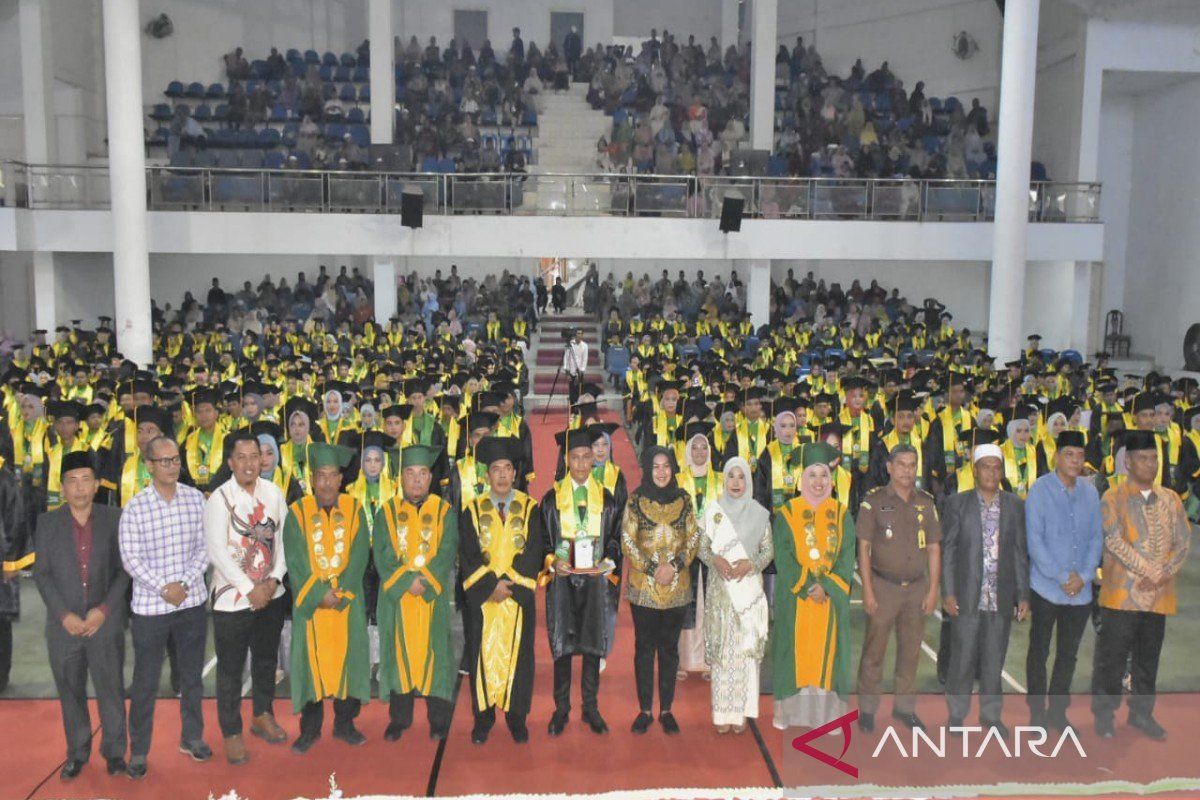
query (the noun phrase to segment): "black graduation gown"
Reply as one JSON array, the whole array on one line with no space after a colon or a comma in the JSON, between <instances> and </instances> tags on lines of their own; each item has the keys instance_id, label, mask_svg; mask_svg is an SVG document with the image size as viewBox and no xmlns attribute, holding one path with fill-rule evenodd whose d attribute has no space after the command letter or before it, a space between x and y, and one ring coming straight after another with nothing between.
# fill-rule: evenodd
<instances>
[{"instance_id":1,"label":"black graduation gown","mask_svg":"<svg viewBox=\"0 0 1200 800\"><path fill-rule=\"evenodd\" d=\"M32 529L29 525L20 481L8 463L0 467L0 561L17 562L33 550ZM20 589L18 580L9 582L0 580L0 619L15 620L20 612Z\"/></svg>"},{"instance_id":2,"label":"black graduation gown","mask_svg":"<svg viewBox=\"0 0 1200 800\"><path fill-rule=\"evenodd\" d=\"M546 622L552 656L556 658L577 654L607 656L612 649L620 592L619 585L606 576L594 575L553 576L546 593ZM620 519L616 499L605 489L601 527L603 552L596 557L612 559L617 566L612 575L619 579L622 565ZM541 510L546 538L544 548L547 555L553 554L563 538L556 489L552 487L543 497Z\"/></svg>"},{"instance_id":3,"label":"black graduation gown","mask_svg":"<svg viewBox=\"0 0 1200 800\"><path fill-rule=\"evenodd\" d=\"M514 583L511 588L513 598L522 608L523 621L518 648L518 657L511 689L508 715L513 716L527 716L531 703L534 675L534 637L536 626L535 591ZM465 590L464 617L466 648L465 657L468 663L473 712L479 714L476 693L476 676L480 666L479 659L483 625L483 604L488 601L498 582L497 576L488 572ZM532 498L526 500L534 508L528 509L529 521L527 540L524 549L514 557L512 571L535 582L543 564L545 536L541 514ZM474 520L474 514L468 509L459 515L459 563L462 580L467 579L485 564Z\"/></svg>"}]
</instances>

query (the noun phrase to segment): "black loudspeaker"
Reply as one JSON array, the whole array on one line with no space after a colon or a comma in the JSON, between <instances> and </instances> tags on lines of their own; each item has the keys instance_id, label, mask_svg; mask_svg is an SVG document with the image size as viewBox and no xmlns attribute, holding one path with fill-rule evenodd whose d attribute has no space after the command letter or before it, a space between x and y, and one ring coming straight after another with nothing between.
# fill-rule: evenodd
<instances>
[{"instance_id":1,"label":"black loudspeaker","mask_svg":"<svg viewBox=\"0 0 1200 800\"><path fill-rule=\"evenodd\" d=\"M1185 365L1185 369L1192 371L1200 371L1200 322L1190 326L1186 333L1183 346Z\"/></svg>"},{"instance_id":2,"label":"black loudspeaker","mask_svg":"<svg viewBox=\"0 0 1200 800\"><path fill-rule=\"evenodd\" d=\"M740 231L744 204L744 198L730 197L728 196L723 199L722 210L720 220L720 230L726 233Z\"/></svg>"},{"instance_id":3,"label":"black loudspeaker","mask_svg":"<svg viewBox=\"0 0 1200 800\"><path fill-rule=\"evenodd\" d=\"M423 214L424 194L405 192L402 194L401 221L403 226L416 229L423 227Z\"/></svg>"}]
</instances>

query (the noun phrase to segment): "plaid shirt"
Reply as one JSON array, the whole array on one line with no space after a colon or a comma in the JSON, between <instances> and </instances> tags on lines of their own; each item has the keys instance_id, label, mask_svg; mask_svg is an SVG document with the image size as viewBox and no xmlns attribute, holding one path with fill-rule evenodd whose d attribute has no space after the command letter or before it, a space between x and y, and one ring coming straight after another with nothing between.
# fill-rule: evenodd
<instances>
[{"instance_id":1,"label":"plaid shirt","mask_svg":"<svg viewBox=\"0 0 1200 800\"><path fill-rule=\"evenodd\" d=\"M205 497L199 490L181 483L176 485L175 497L169 502L163 499L152 484L136 494L124 508L120 518L119 538L122 561L133 582L132 612L141 615L161 615L198 606L206 602L204 575L208 563L203 522ZM177 608L162 598L161 593L166 584L180 582L187 588L188 595Z\"/></svg>"}]
</instances>

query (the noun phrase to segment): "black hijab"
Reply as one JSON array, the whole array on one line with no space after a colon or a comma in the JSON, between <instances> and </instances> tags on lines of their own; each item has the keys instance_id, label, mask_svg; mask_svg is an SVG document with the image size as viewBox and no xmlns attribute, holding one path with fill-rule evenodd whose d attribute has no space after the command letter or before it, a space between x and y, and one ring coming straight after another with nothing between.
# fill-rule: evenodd
<instances>
[{"instance_id":1,"label":"black hijab","mask_svg":"<svg viewBox=\"0 0 1200 800\"><path fill-rule=\"evenodd\" d=\"M669 503L686 493L677 483L678 468L672 450L659 446L652 446L643 453L641 461L642 479L637 491L639 495L647 498L660 505ZM657 455L665 455L668 459L672 473L671 480L666 487L660 487L654 483L652 473L653 461Z\"/></svg>"}]
</instances>

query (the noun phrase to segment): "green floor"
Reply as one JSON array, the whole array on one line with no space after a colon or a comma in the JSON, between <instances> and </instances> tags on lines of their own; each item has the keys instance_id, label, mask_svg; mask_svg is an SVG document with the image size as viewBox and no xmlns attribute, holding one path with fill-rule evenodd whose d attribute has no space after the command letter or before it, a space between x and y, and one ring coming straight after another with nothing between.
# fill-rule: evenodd
<instances>
[{"instance_id":1,"label":"green floor","mask_svg":"<svg viewBox=\"0 0 1200 800\"><path fill-rule=\"evenodd\" d=\"M1158 679L1159 690L1163 692L1200 691L1200 675L1192 659L1200 650L1200 556L1200 547L1193 549L1177 584L1180 612L1169 620ZM0 697L17 698L51 698L56 696L48 665L43 632L45 609L31 579L23 577L20 582L23 613L14 627L14 663L9 687ZM1014 622L1006 663L1006 671L1017 684L1024 686L1029 624ZM1089 624L1082 642L1072 693L1087 693L1090 685L1095 635ZM940 692L933 658L926 654L920 661L918 689L923 693ZM864 627L861 594L856 587L852 609L856 668ZM927 623L925 640L933 650L937 650L939 622L931 617ZM204 679L205 695L212 696L215 690L215 670L209 669ZM132 673L132 645L127 640L125 669L127 682ZM889 687L893 654L889 648L885 670L885 688ZM213 641L210 630L206 650L206 665L213 659ZM163 669L164 694L169 692L167 671ZM286 677L279 696L287 696ZM1015 688L1006 682L1005 691L1016 692Z\"/></svg>"}]
</instances>

